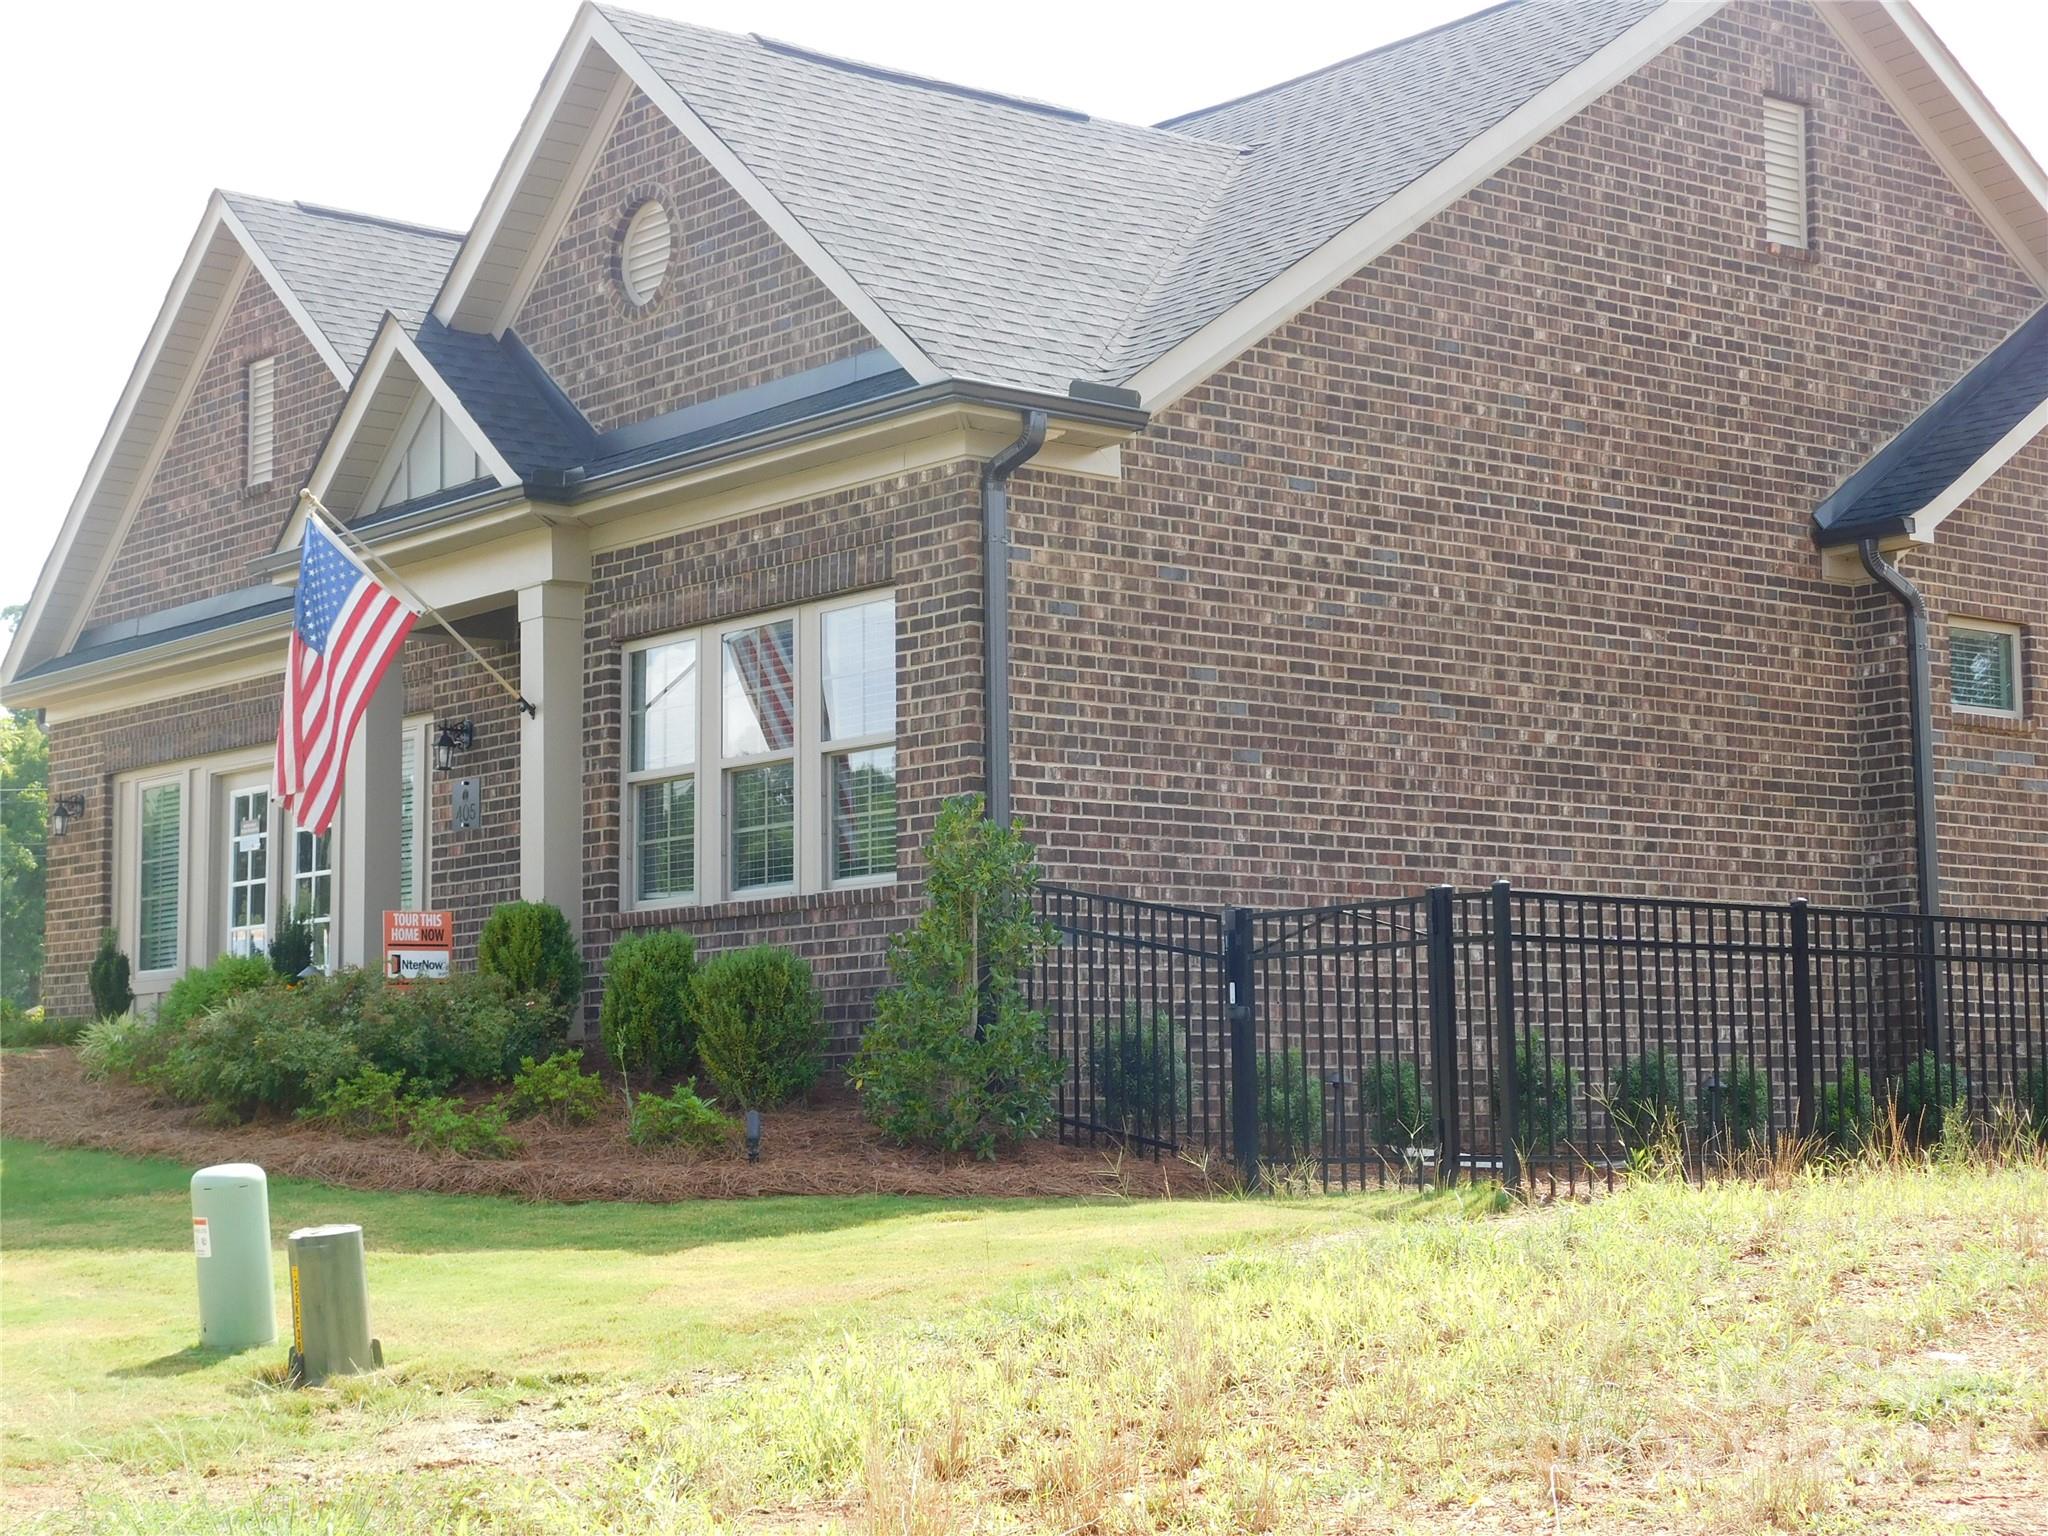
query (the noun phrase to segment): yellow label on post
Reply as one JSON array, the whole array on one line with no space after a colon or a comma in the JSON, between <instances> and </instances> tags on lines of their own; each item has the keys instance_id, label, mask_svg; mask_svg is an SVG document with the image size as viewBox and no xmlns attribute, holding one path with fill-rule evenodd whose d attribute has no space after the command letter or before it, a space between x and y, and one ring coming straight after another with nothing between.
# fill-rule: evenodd
<instances>
[{"instance_id":1,"label":"yellow label on post","mask_svg":"<svg viewBox=\"0 0 2048 1536\"><path fill-rule=\"evenodd\" d=\"M299 1266L294 1262L290 1267L290 1289L294 1346L303 1357L304 1351L303 1326L301 1308L300 1277Z\"/></svg>"}]
</instances>

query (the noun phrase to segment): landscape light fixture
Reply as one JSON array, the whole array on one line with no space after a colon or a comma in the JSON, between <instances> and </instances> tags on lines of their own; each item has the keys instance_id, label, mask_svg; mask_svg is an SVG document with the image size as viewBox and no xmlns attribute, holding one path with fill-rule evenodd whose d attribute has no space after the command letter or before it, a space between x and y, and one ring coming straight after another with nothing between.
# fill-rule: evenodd
<instances>
[{"instance_id":1,"label":"landscape light fixture","mask_svg":"<svg viewBox=\"0 0 2048 1536\"><path fill-rule=\"evenodd\" d=\"M746 1112L744 1129L746 1154L748 1162L754 1162L759 1160L762 1122L759 1111L750 1109Z\"/></svg>"},{"instance_id":2,"label":"landscape light fixture","mask_svg":"<svg viewBox=\"0 0 2048 1536\"><path fill-rule=\"evenodd\" d=\"M56 796L51 798L48 814L48 828L50 836L61 837L66 835L71 821L83 815L85 804L85 795L81 792L67 796Z\"/></svg>"},{"instance_id":3,"label":"landscape light fixture","mask_svg":"<svg viewBox=\"0 0 2048 1536\"><path fill-rule=\"evenodd\" d=\"M456 753L470 751L474 742L474 728L470 720L437 724L433 746L434 764L437 771L444 774L452 771Z\"/></svg>"}]
</instances>

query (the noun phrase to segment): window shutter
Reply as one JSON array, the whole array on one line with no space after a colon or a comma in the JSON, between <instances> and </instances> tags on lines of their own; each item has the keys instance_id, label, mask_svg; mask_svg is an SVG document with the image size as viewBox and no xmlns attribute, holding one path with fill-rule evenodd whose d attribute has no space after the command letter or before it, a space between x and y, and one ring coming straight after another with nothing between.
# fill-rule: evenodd
<instances>
[{"instance_id":1,"label":"window shutter","mask_svg":"<svg viewBox=\"0 0 2048 1536\"><path fill-rule=\"evenodd\" d=\"M418 830L415 807L419 731L410 728L401 735L401 788L399 808L401 855L399 901L400 910L417 910L416 874L418 862Z\"/></svg>"},{"instance_id":2,"label":"window shutter","mask_svg":"<svg viewBox=\"0 0 2048 1536\"><path fill-rule=\"evenodd\" d=\"M181 787L173 783L145 789L141 794L139 881L139 933L137 937L137 967L145 972L167 969L177 964L181 859Z\"/></svg>"},{"instance_id":3,"label":"window shutter","mask_svg":"<svg viewBox=\"0 0 2048 1536\"><path fill-rule=\"evenodd\" d=\"M247 377L248 392L247 421L248 484L252 486L267 484L273 477L275 407L274 396L274 358L262 358L249 363Z\"/></svg>"},{"instance_id":4,"label":"window shutter","mask_svg":"<svg viewBox=\"0 0 2048 1536\"><path fill-rule=\"evenodd\" d=\"M1762 101L1765 184L1765 239L1772 243L1802 250L1808 246L1807 107L1797 102L1768 97Z\"/></svg>"}]
</instances>

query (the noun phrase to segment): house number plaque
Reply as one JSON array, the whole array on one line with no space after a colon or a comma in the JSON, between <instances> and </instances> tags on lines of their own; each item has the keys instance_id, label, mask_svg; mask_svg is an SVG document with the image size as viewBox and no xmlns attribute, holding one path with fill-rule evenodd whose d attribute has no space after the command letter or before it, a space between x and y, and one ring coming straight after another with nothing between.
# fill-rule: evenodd
<instances>
[{"instance_id":1,"label":"house number plaque","mask_svg":"<svg viewBox=\"0 0 2048 1536\"><path fill-rule=\"evenodd\" d=\"M481 816L480 778L466 777L453 781L451 799L453 831L475 830L480 826Z\"/></svg>"}]
</instances>

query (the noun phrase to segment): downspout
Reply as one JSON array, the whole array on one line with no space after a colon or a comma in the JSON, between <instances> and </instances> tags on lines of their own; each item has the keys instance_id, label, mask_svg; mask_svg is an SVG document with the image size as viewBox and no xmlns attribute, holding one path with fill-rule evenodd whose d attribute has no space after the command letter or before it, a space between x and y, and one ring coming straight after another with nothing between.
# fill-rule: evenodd
<instances>
[{"instance_id":1,"label":"downspout","mask_svg":"<svg viewBox=\"0 0 2048 1536\"><path fill-rule=\"evenodd\" d=\"M981 479L983 522L986 815L999 826L1010 825L1012 807L1011 776L1010 618L1008 477L1041 449L1047 435L1048 417L1044 410L1032 409L1025 414L1022 435L986 463Z\"/></svg>"},{"instance_id":2,"label":"downspout","mask_svg":"<svg viewBox=\"0 0 2048 1536\"><path fill-rule=\"evenodd\" d=\"M1918 909L1923 916L1936 916L1940 908L1940 884L1938 867L1930 686L1930 649L1926 608L1922 595L1897 567L1883 558L1876 539L1863 539L1858 547L1865 570L1894 596L1902 609L1908 652L1908 701L1910 717Z\"/></svg>"},{"instance_id":3,"label":"downspout","mask_svg":"<svg viewBox=\"0 0 2048 1536\"><path fill-rule=\"evenodd\" d=\"M1897 599L1903 614L1908 653L1908 703L1910 719L1918 907L1921 917L1916 970L1924 1047L1942 1058L1944 1051L1942 988L1935 957L1940 890L1936 834L1936 807L1933 765L1929 634L1925 602L1920 592L1896 566L1883 558L1876 538L1865 538L1858 545L1864 569Z\"/></svg>"}]
</instances>

